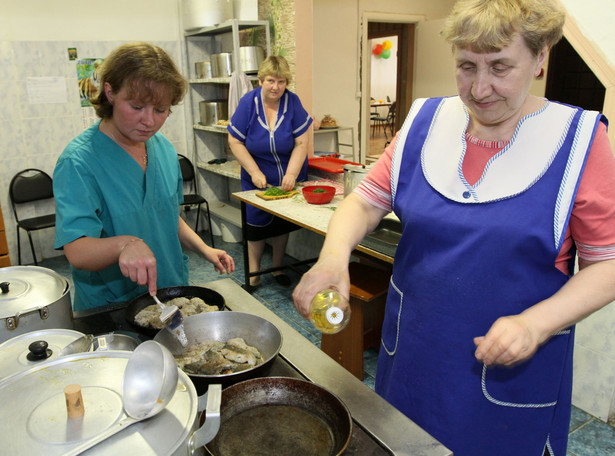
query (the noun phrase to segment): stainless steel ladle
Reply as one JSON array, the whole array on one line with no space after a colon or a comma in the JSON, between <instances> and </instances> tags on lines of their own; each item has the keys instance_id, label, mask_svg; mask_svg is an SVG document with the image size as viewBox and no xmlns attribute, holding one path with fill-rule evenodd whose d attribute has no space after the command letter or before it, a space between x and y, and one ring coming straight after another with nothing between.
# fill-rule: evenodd
<instances>
[{"instance_id":1,"label":"stainless steel ladle","mask_svg":"<svg viewBox=\"0 0 615 456\"><path fill-rule=\"evenodd\" d=\"M151 417L163 410L172 399L177 388L178 378L178 369L174 358L170 351L160 344L154 341L146 341L139 345L130 356L124 373L122 391L123 407L127 416L121 419L100 434L86 441L67 452L64 456L76 456L131 425Z\"/></svg>"}]
</instances>

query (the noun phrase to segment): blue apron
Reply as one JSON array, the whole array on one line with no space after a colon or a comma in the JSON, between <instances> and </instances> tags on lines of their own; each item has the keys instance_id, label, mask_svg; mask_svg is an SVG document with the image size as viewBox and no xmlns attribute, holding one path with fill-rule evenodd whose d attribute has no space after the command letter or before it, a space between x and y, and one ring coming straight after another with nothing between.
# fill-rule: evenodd
<instances>
[{"instance_id":1,"label":"blue apron","mask_svg":"<svg viewBox=\"0 0 615 456\"><path fill-rule=\"evenodd\" d=\"M554 266L562 243L582 170L599 115L587 116L584 111L549 102L540 112L521 121L511 143L488 163L484 175L475 185L468 185L460 171L465 151L464 135L469 117L458 97L421 100L412 109L400 134L392 163L392 207L404 226L388 294L376 382L376 391L458 456L541 455L546 447L556 456L565 456L570 416L574 327L560 332L543 345L531 359L513 368L487 368L475 359L473 337L485 335L497 317L516 314L557 292L569 278ZM554 125L544 147L552 148L537 156L525 147ZM532 164L517 161L526 154Z\"/></svg>"},{"instance_id":2,"label":"blue apron","mask_svg":"<svg viewBox=\"0 0 615 456\"><path fill-rule=\"evenodd\" d=\"M272 129L268 124L262 99L262 87L258 88L244 96L241 100L228 128L229 133L243 142L266 178L267 184L274 186L280 186L287 169L295 144L295 138L305 133L313 121L302 106L300 101L296 94L286 90L279 102L276 122ZM274 215L250 205L246 205L246 215L248 224L259 227L267 227L274 219ZM241 173L242 191L261 190L253 184L250 176L243 167ZM295 181L306 181L308 173L308 161L307 156Z\"/></svg>"}]
</instances>

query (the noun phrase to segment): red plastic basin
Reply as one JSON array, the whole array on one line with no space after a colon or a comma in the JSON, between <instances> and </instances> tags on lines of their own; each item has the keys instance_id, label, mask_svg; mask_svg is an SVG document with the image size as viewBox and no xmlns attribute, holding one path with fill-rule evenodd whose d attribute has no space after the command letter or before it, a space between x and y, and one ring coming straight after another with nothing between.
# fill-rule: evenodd
<instances>
[{"instance_id":1,"label":"red plastic basin","mask_svg":"<svg viewBox=\"0 0 615 456\"><path fill-rule=\"evenodd\" d=\"M307 186L303 187L302 191L305 199L308 203L313 204L324 204L328 203L332 200L335 195L336 188L332 186L316 185L311 186ZM318 189L322 189L325 192L313 192Z\"/></svg>"}]
</instances>

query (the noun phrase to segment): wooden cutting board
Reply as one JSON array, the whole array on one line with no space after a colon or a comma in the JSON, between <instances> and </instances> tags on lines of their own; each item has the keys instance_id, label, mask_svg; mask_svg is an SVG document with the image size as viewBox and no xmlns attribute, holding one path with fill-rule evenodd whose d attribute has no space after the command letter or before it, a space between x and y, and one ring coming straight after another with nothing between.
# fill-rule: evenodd
<instances>
[{"instance_id":1,"label":"wooden cutting board","mask_svg":"<svg viewBox=\"0 0 615 456\"><path fill-rule=\"evenodd\" d=\"M297 190L293 190L284 195L277 195L275 196L265 195L265 192L258 192L257 191L256 196L265 200L273 200L284 199L289 198L299 193Z\"/></svg>"}]
</instances>

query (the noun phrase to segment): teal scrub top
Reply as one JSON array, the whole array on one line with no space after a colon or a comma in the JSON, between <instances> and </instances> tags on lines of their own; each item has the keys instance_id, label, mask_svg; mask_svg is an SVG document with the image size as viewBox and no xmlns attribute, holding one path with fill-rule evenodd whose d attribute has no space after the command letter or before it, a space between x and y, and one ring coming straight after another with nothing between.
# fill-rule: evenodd
<instances>
[{"instance_id":1,"label":"teal scrub top","mask_svg":"<svg viewBox=\"0 0 615 456\"><path fill-rule=\"evenodd\" d=\"M188 257L183 254L178 234L179 206L183 200L182 179L177 154L172 144L159 132L147 141L148 163L145 174L137 162L105 134L99 131L99 121L74 139L65 149L59 158L53 175L54 195L56 202L56 223L55 248L60 249L65 245L81 237L105 238L120 235L132 235L143 239L155 255L157 266L157 288L188 285ZM121 273L117 263L101 271L92 272L71 268L75 290L73 306L74 311L85 310L127 301L148 291L145 286L139 286Z\"/></svg>"}]
</instances>

